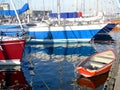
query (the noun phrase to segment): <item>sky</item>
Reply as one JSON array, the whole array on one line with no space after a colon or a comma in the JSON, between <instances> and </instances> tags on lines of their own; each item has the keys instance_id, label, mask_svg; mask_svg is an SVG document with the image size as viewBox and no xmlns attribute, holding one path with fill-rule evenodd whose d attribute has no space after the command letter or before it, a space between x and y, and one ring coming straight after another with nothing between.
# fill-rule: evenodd
<instances>
[{"instance_id":1,"label":"sky","mask_svg":"<svg viewBox=\"0 0 120 90\"><path fill-rule=\"evenodd\" d=\"M37 3L35 3L35 0L30 0L29 4L30 4L31 9L36 9L37 10L41 9L50 10L57 11L57 0L36 0ZM64 8L65 11L70 10L72 11L74 8L73 4L74 6L74 0L71 0L69 3L68 0L61 0L60 4L61 3L62 4L61 7L62 11ZM67 8L68 7L70 8Z\"/></svg>"},{"instance_id":2,"label":"sky","mask_svg":"<svg viewBox=\"0 0 120 90\"><path fill-rule=\"evenodd\" d=\"M110 12L108 13L112 12L111 13L118 10L118 12L120 8L118 3L120 0L64 0L60 0L61 8L61 12L69 12L82 11L84 13L92 13L98 11L103 11L107 13ZM13 1L15 4L16 8L19 8L24 5L24 3L28 2L29 4L30 9L33 10L52 10L52 12L57 12L57 0L13 0ZM10 4L10 0L4 0L0 0L3 4L3 2L7 2L9 1ZM96 2L98 1L98 3Z\"/></svg>"},{"instance_id":3,"label":"sky","mask_svg":"<svg viewBox=\"0 0 120 90\"><path fill-rule=\"evenodd\" d=\"M86 9L90 10L95 9L97 4L97 1L98 1L99 8L103 9L104 8L109 8L113 7L114 9L114 6L118 6L115 4L118 4L118 0L64 0L60 0L61 8L62 13L64 10L64 12L67 11L65 12L70 11L75 11L76 9L76 5L78 10L78 11L83 10L88 10ZM38 9L52 10L54 12L58 11L57 10L57 0L28 0L28 1L30 5L31 9L40 10ZM77 5L76 3L77 1ZM108 3L110 4L107 4Z\"/></svg>"}]
</instances>

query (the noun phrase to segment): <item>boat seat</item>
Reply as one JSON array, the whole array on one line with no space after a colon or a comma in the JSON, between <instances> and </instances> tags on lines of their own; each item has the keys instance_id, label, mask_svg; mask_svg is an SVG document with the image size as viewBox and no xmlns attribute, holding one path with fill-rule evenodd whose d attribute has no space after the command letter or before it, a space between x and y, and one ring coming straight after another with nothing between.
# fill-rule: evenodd
<instances>
[{"instance_id":1,"label":"boat seat","mask_svg":"<svg viewBox=\"0 0 120 90\"><path fill-rule=\"evenodd\" d=\"M93 61L104 63L109 63L114 59L112 58L106 57L102 56L104 57L100 56L102 57L95 57L90 60Z\"/></svg>"},{"instance_id":2,"label":"boat seat","mask_svg":"<svg viewBox=\"0 0 120 90\"><path fill-rule=\"evenodd\" d=\"M97 56L95 57L106 58L113 59L115 57L113 55L109 56L107 55L103 55L101 56Z\"/></svg>"},{"instance_id":3,"label":"boat seat","mask_svg":"<svg viewBox=\"0 0 120 90\"><path fill-rule=\"evenodd\" d=\"M100 68L104 66L106 64L104 63L93 61L88 62L90 63L90 65L94 66L92 67L96 67Z\"/></svg>"}]
</instances>

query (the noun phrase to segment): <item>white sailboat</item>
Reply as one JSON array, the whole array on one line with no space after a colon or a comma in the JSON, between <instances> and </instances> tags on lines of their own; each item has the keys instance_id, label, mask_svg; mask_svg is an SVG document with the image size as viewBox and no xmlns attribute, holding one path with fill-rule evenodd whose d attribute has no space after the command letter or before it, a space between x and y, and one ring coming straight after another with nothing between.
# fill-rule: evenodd
<instances>
[{"instance_id":1,"label":"white sailboat","mask_svg":"<svg viewBox=\"0 0 120 90\"><path fill-rule=\"evenodd\" d=\"M102 21L103 15L101 12L98 16L92 17L83 18L83 17L78 18L77 12L63 12L65 13L60 12L60 0L57 0L57 7L58 5L57 11L59 12L55 13L52 13L53 16L56 15L55 19L49 19L48 22L47 20L48 24L45 20L44 23L40 23L35 25L36 26L28 26L26 30L24 31L28 32L29 36L30 36L33 38L29 41L41 42L46 43L50 42L54 43L61 42L87 42L91 41L91 39L95 38L94 36L99 33L107 34L118 24L107 21L109 22L104 22ZM74 19L75 20L76 18L76 21L73 22L69 21ZM28 25L30 24L25 24ZM101 19L101 23L100 21ZM102 38L101 36L100 38Z\"/></svg>"},{"instance_id":2,"label":"white sailboat","mask_svg":"<svg viewBox=\"0 0 120 90\"><path fill-rule=\"evenodd\" d=\"M57 0L57 13L52 13L53 17L55 16L56 17L51 20L50 18L50 22L52 22L46 26L38 26L30 27L29 26L28 31L31 36L33 36L33 41L44 42L75 42L87 42L91 41L91 40L96 34L101 33L107 34L117 25L116 23L106 22L103 21L104 17L102 12L100 12L97 16L91 17L78 17L77 14L79 13L75 12L61 12L60 0ZM77 0L76 0L76 4L77 2Z\"/></svg>"}]
</instances>

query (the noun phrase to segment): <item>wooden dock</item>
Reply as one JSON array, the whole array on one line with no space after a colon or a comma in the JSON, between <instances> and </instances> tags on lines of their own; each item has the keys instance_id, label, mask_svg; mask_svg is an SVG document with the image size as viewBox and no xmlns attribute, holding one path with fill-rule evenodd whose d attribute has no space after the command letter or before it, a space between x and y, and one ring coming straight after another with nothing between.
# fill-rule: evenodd
<instances>
[{"instance_id":1,"label":"wooden dock","mask_svg":"<svg viewBox=\"0 0 120 90\"><path fill-rule=\"evenodd\" d=\"M120 53L119 51L117 58L113 64L111 69L109 73L109 75L104 85L104 86L103 90L120 90Z\"/></svg>"}]
</instances>

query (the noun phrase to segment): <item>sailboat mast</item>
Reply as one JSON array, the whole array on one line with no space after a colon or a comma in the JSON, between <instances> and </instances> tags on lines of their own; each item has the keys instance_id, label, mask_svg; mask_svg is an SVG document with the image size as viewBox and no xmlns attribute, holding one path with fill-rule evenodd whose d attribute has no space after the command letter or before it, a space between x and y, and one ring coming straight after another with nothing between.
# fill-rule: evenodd
<instances>
[{"instance_id":1,"label":"sailboat mast","mask_svg":"<svg viewBox=\"0 0 120 90\"><path fill-rule=\"evenodd\" d=\"M45 5L44 0L43 1L43 21L45 18Z\"/></svg>"},{"instance_id":2,"label":"sailboat mast","mask_svg":"<svg viewBox=\"0 0 120 90\"><path fill-rule=\"evenodd\" d=\"M98 14L98 0L96 2L96 11L97 9L96 14L97 16Z\"/></svg>"},{"instance_id":3,"label":"sailboat mast","mask_svg":"<svg viewBox=\"0 0 120 90\"><path fill-rule=\"evenodd\" d=\"M14 10L17 18L20 26L21 28L22 29L23 29L22 24L20 20L17 12L14 4L12 0L10 0Z\"/></svg>"},{"instance_id":4,"label":"sailboat mast","mask_svg":"<svg viewBox=\"0 0 120 90\"><path fill-rule=\"evenodd\" d=\"M57 7L58 19L58 23L60 26L60 0L57 0Z\"/></svg>"},{"instance_id":5,"label":"sailboat mast","mask_svg":"<svg viewBox=\"0 0 120 90\"><path fill-rule=\"evenodd\" d=\"M78 11L78 0L75 0L75 11L79 12Z\"/></svg>"},{"instance_id":6,"label":"sailboat mast","mask_svg":"<svg viewBox=\"0 0 120 90\"><path fill-rule=\"evenodd\" d=\"M30 13L31 12L27 11L27 23L31 22L30 21ZM29 4L28 0L27 1L28 5Z\"/></svg>"}]
</instances>

